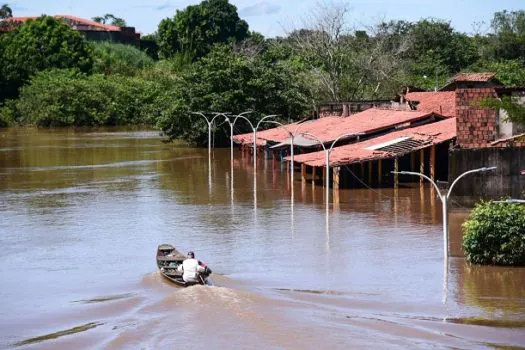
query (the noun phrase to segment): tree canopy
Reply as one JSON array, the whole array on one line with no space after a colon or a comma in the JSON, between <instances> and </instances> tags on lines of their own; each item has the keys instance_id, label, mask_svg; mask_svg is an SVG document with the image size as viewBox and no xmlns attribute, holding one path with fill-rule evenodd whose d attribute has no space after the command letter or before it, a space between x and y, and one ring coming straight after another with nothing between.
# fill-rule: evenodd
<instances>
[{"instance_id":1,"label":"tree canopy","mask_svg":"<svg viewBox=\"0 0 525 350\"><path fill-rule=\"evenodd\" d=\"M188 6L183 11L177 11L176 15L172 18L166 18L159 23L158 36L160 53L162 57L167 58L172 57L176 52L181 51L190 53L192 57L198 58L203 56L209 52L214 44L219 43L224 43L230 41L241 41L248 37L248 23L239 17L236 6L230 4L228 0L204 0L200 4Z\"/></svg>"},{"instance_id":2,"label":"tree canopy","mask_svg":"<svg viewBox=\"0 0 525 350\"><path fill-rule=\"evenodd\" d=\"M22 85L28 80L31 75L48 68L76 68L83 72L90 72L92 67L91 48L80 33L72 29L64 21L48 16L43 16L33 20L29 20L14 30L1 36L0 40L2 64L0 68L3 76L8 85L4 93L8 96L14 96Z\"/></svg>"},{"instance_id":3,"label":"tree canopy","mask_svg":"<svg viewBox=\"0 0 525 350\"><path fill-rule=\"evenodd\" d=\"M0 20L12 17L12 9L7 5L9 4L5 4L0 7Z\"/></svg>"},{"instance_id":4,"label":"tree canopy","mask_svg":"<svg viewBox=\"0 0 525 350\"><path fill-rule=\"evenodd\" d=\"M140 51L134 47L120 44L87 42L79 33L60 20L45 16L33 21L27 21L10 32L0 35L0 98L0 125L16 122L44 125L57 125L137 122L133 116L126 113L150 113L151 118L138 118L154 123L171 138L181 138L197 143L206 140L206 127L202 122L187 117L190 111L225 110L236 113L250 109L265 114L279 114L285 121L301 119L311 114L321 102L360 99L391 99L407 85L432 90L441 86L456 73L464 71L494 71L500 81L510 86L525 86L525 11L501 11L494 14L489 31L469 35L456 31L448 21L430 18L417 21L389 20L365 27L349 20L350 10L345 0L324 3L314 8L302 25L288 32L284 37L266 38L258 33L249 31L248 24L240 18L236 7L227 0L205 0L198 4L191 5L160 22L157 32L142 37ZM489 102L496 108L505 106L512 120L523 122L524 109L515 107L513 98ZM97 94L109 88L103 103L87 111L82 105L92 106L96 103L85 96L90 88ZM125 26L125 21L111 14L93 18L102 23ZM67 113L81 113L90 117L67 119ZM3 6L0 15L6 17L11 15L10 8ZM73 90L67 90L68 82L80 92L77 100ZM134 84L139 90L128 90L124 84ZM41 113L37 110L39 103L48 103ZM228 135L224 133L216 139L222 143ZM112 106L119 106L124 113L116 113ZM125 108L141 103L145 108ZM67 108L61 101L76 107ZM38 119L30 118L33 110ZM104 112L113 117L103 118ZM53 83L61 88L52 89Z\"/></svg>"},{"instance_id":5,"label":"tree canopy","mask_svg":"<svg viewBox=\"0 0 525 350\"><path fill-rule=\"evenodd\" d=\"M97 16L92 18L93 21L104 24L108 24L120 27L126 27L126 22L124 19L117 17L112 14L106 14L103 16Z\"/></svg>"}]
</instances>

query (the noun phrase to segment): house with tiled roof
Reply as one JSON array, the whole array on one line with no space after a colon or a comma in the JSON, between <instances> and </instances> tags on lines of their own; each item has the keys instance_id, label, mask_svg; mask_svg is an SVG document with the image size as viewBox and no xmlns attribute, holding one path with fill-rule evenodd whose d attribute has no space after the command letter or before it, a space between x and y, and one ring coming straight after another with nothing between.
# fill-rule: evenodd
<instances>
[{"instance_id":1,"label":"house with tiled roof","mask_svg":"<svg viewBox=\"0 0 525 350\"><path fill-rule=\"evenodd\" d=\"M61 19L73 29L76 30L85 36L87 40L94 41L109 41L137 46L137 48L140 44L140 34L136 32L134 27L121 27L105 24L82 18L69 15L56 15L54 18ZM13 17L3 20L4 25L2 27L4 31L9 31L14 29L19 24L38 18L37 16L31 16L29 17Z\"/></svg>"}]
</instances>

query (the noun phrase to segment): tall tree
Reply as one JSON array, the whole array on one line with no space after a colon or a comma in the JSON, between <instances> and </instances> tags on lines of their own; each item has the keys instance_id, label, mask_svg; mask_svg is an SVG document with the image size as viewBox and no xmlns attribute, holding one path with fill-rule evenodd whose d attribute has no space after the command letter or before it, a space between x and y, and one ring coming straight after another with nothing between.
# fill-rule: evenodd
<instances>
[{"instance_id":1,"label":"tall tree","mask_svg":"<svg viewBox=\"0 0 525 350\"><path fill-rule=\"evenodd\" d=\"M499 59L518 59L525 60L525 10L521 10L517 11L506 11L496 12L491 23L492 28L494 32L494 38L493 57Z\"/></svg>"},{"instance_id":2,"label":"tall tree","mask_svg":"<svg viewBox=\"0 0 525 350\"><path fill-rule=\"evenodd\" d=\"M165 19L160 23L158 32L160 52L163 57L171 57L175 52L180 51L189 52L195 58L201 57L209 52L214 44L219 43L224 43L230 41L241 41L248 37L249 34L247 22L241 19L238 14L236 6L230 4L228 0L204 0L200 4L189 6L182 11L178 11L174 17Z\"/></svg>"},{"instance_id":3,"label":"tall tree","mask_svg":"<svg viewBox=\"0 0 525 350\"><path fill-rule=\"evenodd\" d=\"M0 20L13 17L12 16L12 9L7 5L9 4L4 4L0 9Z\"/></svg>"},{"instance_id":4,"label":"tall tree","mask_svg":"<svg viewBox=\"0 0 525 350\"><path fill-rule=\"evenodd\" d=\"M62 20L47 16L43 16L34 20L29 20L16 29L0 37L2 49L2 63L0 67L3 76L8 84L8 89L2 91L4 97L11 97L16 95L19 87L25 83L29 77L39 71L50 68L76 68L84 72L91 72L92 64L91 48L80 33L71 28Z\"/></svg>"},{"instance_id":5,"label":"tall tree","mask_svg":"<svg viewBox=\"0 0 525 350\"><path fill-rule=\"evenodd\" d=\"M188 118L189 111L209 110L228 111L236 113L250 109L265 114L278 114L284 120L303 117L307 109L308 93L305 87L297 78L297 73L292 66L274 62L265 55L251 56L247 57L234 52L230 45L216 45L210 53L193 64L188 71L182 74L183 80L178 96L162 99L161 103L168 104L171 112L164 115L159 119L158 126L164 130L171 138L182 138L197 143L206 141L206 125L199 119ZM227 132L218 134L219 142L227 142ZM238 128L243 128L246 124L239 124ZM254 118L261 117L257 114Z\"/></svg>"}]
</instances>

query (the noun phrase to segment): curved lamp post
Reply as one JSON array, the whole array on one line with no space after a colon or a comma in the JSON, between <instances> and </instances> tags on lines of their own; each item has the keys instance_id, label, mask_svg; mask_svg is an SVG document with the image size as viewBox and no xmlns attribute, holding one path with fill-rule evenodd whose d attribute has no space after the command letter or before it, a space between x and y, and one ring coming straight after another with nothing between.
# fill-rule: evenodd
<instances>
[{"instance_id":1,"label":"curved lamp post","mask_svg":"<svg viewBox=\"0 0 525 350\"><path fill-rule=\"evenodd\" d=\"M272 123L278 125L284 129L286 131L287 131L290 137L290 180L293 187L294 175L294 138L298 131L300 127L301 127L305 124L304 123L298 124L292 133L284 124L276 121L264 121L267 123Z\"/></svg>"},{"instance_id":2,"label":"curved lamp post","mask_svg":"<svg viewBox=\"0 0 525 350\"><path fill-rule=\"evenodd\" d=\"M313 134L309 133L301 133L301 135L309 136L315 139L322 147L325 152L326 170L326 185L325 183L326 189L326 210L328 214L329 208L329 169L330 171L329 160L330 154L332 150L335 145L341 138L346 137L359 136L363 133L349 133L343 134L336 138L331 144L328 149L324 144L318 137Z\"/></svg>"},{"instance_id":3,"label":"curved lamp post","mask_svg":"<svg viewBox=\"0 0 525 350\"><path fill-rule=\"evenodd\" d=\"M224 116L229 123L229 119L225 114L221 113L215 113L215 114L211 119L211 120L206 117L204 113L200 112L191 112L191 114L196 115L203 117L208 125L208 178L209 192L211 196L212 181L211 178L211 130L212 126L215 121L216 118L220 116Z\"/></svg>"},{"instance_id":4,"label":"curved lamp post","mask_svg":"<svg viewBox=\"0 0 525 350\"><path fill-rule=\"evenodd\" d=\"M203 117L206 121L208 125L208 152L211 152L211 129L214 122L216 118L220 116L224 116L227 120L229 123L229 120L227 116L223 113L213 113L215 114L212 118L211 120L206 117L204 113L200 112L191 112L191 114L196 115Z\"/></svg>"},{"instance_id":5,"label":"curved lamp post","mask_svg":"<svg viewBox=\"0 0 525 350\"><path fill-rule=\"evenodd\" d=\"M469 174L494 170L498 167L484 167L482 168L474 169L463 173L454 180L446 194L442 194L437 185L431 178L421 173L407 171L391 172L395 174L419 176L429 181L435 188L439 197L442 202L443 228L443 245L444 251L443 270L444 268L443 277L443 303L447 303L448 291L448 236L449 232L448 207L448 200L450 199L451 193L455 185L460 179Z\"/></svg>"},{"instance_id":6,"label":"curved lamp post","mask_svg":"<svg viewBox=\"0 0 525 350\"><path fill-rule=\"evenodd\" d=\"M252 122L241 113L235 117L235 118L233 123L234 125L238 118L244 119L244 120L248 122L248 123L252 129L253 133L253 155L254 161L253 159L254 175L256 172L256 154L257 150L256 141L256 136L257 130L262 122L266 120L267 119L277 116L278 115L268 115L264 117L254 126ZM244 114L248 113L250 112L244 112Z\"/></svg>"},{"instance_id":7,"label":"curved lamp post","mask_svg":"<svg viewBox=\"0 0 525 350\"><path fill-rule=\"evenodd\" d=\"M439 197L442 202L443 214L443 228L444 250L444 256L446 260L448 257L448 236L449 232L448 217L448 201L451 195L452 190L458 181L465 176L474 173L491 171L496 169L498 167L484 167L465 172L460 175L454 180L446 194L442 194L439 189L436 183L429 177L423 174L417 172L403 171L397 172L393 171L392 174L411 175L419 176L429 181L433 185L437 192Z\"/></svg>"},{"instance_id":8,"label":"curved lamp post","mask_svg":"<svg viewBox=\"0 0 525 350\"><path fill-rule=\"evenodd\" d=\"M238 118L239 117L243 117L243 116L254 112L251 111L246 111L234 116L231 117L235 117L235 118L232 123L230 120L230 151L231 161L233 165L233 129ZM248 119L248 121L251 125L251 123Z\"/></svg>"}]
</instances>

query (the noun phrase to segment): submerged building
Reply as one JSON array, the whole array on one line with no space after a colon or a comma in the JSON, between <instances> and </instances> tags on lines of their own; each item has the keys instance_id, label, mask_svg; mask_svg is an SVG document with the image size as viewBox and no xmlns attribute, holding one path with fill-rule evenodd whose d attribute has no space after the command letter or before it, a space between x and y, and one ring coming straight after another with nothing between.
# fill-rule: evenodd
<instances>
[{"instance_id":1,"label":"submerged building","mask_svg":"<svg viewBox=\"0 0 525 350\"><path fill-rule=\"evenodd\" d=\"M465 171L486 166L497 166L498 170L494 173L475 176L469 181L462 181L453 192L460 194L492 196L511 195L520 197L525 190L525 177L520 175L525 166L525 126L510 122L506 118L506 111L482 107L479 102L485 99L511 95L525 102L525 89L504 87L493 73L464 73L457 75L439 91L431 92L408 90L391 101L364 101L361 106L355 101L337 103L321 112L318 119L299 122L263 131L257 133L256 147L291 162L289 151L292 133L294 137L295 166L300 168L302 182L325 183L326 154L321 144L328 149L337 140L329 159L329 165L332 169L329 181L334 187L395 186L403 182L421 181L413 177L392 175L393 170L417 171L433 179L451 183L458 176ZM253 133L234 136L234 140L246 151L253 150Z\"/></svg>"}]
</instances>

